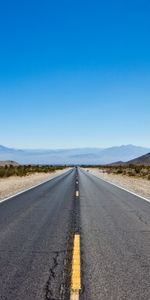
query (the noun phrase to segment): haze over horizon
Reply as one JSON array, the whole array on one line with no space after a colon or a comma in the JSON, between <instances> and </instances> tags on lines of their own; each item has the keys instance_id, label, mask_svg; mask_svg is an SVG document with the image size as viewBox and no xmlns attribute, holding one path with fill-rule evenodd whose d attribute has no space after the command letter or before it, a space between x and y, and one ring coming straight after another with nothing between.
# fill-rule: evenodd
<instances>
[{"instance_id":1,"label":"haze over horizon","mask_svg":"<svg viewBox=\"0 0 150 300\"><path fill-rule=\"evenodd\" d=\"M36 151L40 150L38 151L42 150L45 151L50 150L54 151L61 150L59 151L68 150L72 150L77 149L81 150L86 149L94 149L101 150L114 148L131 147L145 148L146 149L150 150L150 147L138 145L129 144L113 145L106 147L97 147L93 146L77 147L71 147L65 148L61 147L53 148L54 147L48 148L50 147L46 148L34 148L32 147L24 148L13 146L4 145L0 144L0 147L3 147L7 149L22 150L27 150L31 151L38 150Z\"/></svg>"},{"instance_id":2,"label":"haze over horizon","mask_svg":"<svg viewBox=\"0 0 150 300\"><path fill-rule=\"evenodd\" d=\"M19 149L7 148L0 145L0 161L7 161L11 160L23 164L65 164L79 164L77 165L86 164L106 164L121 161L126 162L146 154L150 152L150 148L139 147L132 145L126 145L118 147L102 148L83 148L61 149Z\"/></svg>"},{"instance_id":3,"label":"haze over horizon","mask_svg":"<svg viewBox=\"0 0 150 300\"><path fill-rule=\"evenodd\" d=\"M1 36L0 63L0 144L5 146L26 149L41 149L99 148L105 148L115 146L131 144L150 148L149 134L150 130L150 120L149 116L150 108L150 41L149 37L150 27L150 1L144 1L97 1L59 1L42 1L28 0L24 2L17 0L13 1L9 0L0 4L0 32Z\"/></svg>"}]
</instances>

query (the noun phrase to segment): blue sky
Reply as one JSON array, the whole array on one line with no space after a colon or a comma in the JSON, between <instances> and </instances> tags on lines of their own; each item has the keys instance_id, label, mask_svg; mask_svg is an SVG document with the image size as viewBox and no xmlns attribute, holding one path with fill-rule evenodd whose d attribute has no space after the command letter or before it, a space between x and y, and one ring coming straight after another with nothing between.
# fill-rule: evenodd
<instances>
[{"instance_id":1,"label":"blue sky","mask_svg":"<svg viewBox=\"0 0 150 300\"><path fill-rule=\"evenodd\" d=\"M14 1L1 1L0 8L0 144L8 146L23 148L62 148L85 147L105 147L129 143L150 147L150 29L150 2L142 0L94 1L70 0Z\"/></svg>"}]
</instances>

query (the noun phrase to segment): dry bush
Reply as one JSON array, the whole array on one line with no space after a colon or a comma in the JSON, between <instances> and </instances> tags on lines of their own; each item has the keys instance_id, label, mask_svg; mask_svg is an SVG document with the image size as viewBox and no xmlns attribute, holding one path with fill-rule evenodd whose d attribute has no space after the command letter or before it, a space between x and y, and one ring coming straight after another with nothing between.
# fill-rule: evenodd
<instances>
[{"instance_id":1,"label":"dry bush","mask_svg":"<svg viewBox=\"0 0 150 300\"><path fill-rule=\"evenodd\" d=\"M129 165L111 166L99 166L99 167L103 172L107 172L109 174L113 174L120 175L124 176L124 175L128 176L132 176L138 178L144 178L150 180L150 166L139 165L135 165L129 164Z\"/></svg>"},{"instance_id":2,"label":"dry bush","mask_svg":"<svg viewBox=\"0 0 150 300\"><path fill-rule=\"evenodd\" d=\"M65 168L64 166L44 166L34 165L36 166L26 165L15 166L9 165L11 166L6 166L2 167L1 165L0 170L0 178L6 178L12 176L21 176L19 177L30 175L28 174L39 173L50 173L61 169L61 170Z\"/></svg>"}]
</instances>

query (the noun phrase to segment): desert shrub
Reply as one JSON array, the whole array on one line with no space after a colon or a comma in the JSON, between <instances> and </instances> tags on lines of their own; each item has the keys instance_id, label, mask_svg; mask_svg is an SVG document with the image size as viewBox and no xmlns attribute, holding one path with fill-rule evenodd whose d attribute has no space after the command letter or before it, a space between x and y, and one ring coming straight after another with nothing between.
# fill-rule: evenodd
<instances>
[{"instance_id":1,"label":"desert shrub","mask_svg":"<svg viewBox=\"0 0 150 300\"><path fill-rule=\"evenodd\" d=\"M135 166L135 172L138 174L140 174L141 171L141 167L139 166Z\"/></svg>"},{"instance_id":2,"label":"desert shrub","mask_svg":"<svg viewBox=\"0 0 150 300\"><path fill-rule=\"evenodd\" d=\"M116 174L122 174L123 172L123 170L122 169L118 169L117 171L116 169Z\"/></svg>"},{"instance_id":3,"label":"desert shrub","mask_svg":"<svg viewBox=\"0 0 150 300\"><path fill-rule=\"evenodd\" d=\"M8 166L0 167L0 178L8 177L13 176L21 176L19 177L30 175L28 174L39 173L50 173L60 169L61 170L65 168L64 166L52 166L40 165L42 166L37 165L31 166L32 165L27 165L15 166L12 165Z\"/></svg>"},{"instance_id":4,"label":"desert shrub","mask_svg":"<svg viewBox=\"0 0 150 300\"><path fill-rule=\"evenodd\" d=\"M128 164L130 165L124 165L116 166L118 165L108 166L110 165L104 166L97 166L97 168L103 172L106 172L108 174L120 174L128 176L134 176L138 178L144 178L149 180L150 176L150 166L138 165ZM96 167L95 165L94 167Z\"/></svg>"},{"instance_id":5,"label":"desert shrub","mask_svg":"<svg viewBox=\"0 0 150 300\"><path fill-rule=\"evenodd\" d=\"M3 178L5 176L5 172L6 172L4 168L0 167L0 178Z\"/></svg>"}]
</instances>

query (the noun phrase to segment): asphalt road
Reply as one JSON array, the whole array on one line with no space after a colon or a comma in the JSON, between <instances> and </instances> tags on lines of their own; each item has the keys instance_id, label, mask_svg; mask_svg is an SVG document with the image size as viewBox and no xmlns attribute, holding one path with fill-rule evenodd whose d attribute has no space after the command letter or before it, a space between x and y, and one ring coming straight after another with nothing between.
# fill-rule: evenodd
<instances>
[{"instance_id":1,"label":"asphalt road","mask_svg":"<svg viewBox=\"0 0 150 300\"><path fill-rule=\"evenodd\" d=\"M81 299L92 300L150 300L150 203L147 202L129 193L107 183L86 172L79 171L80 193L80 218L81 222L82 260L82 279L84 290Z\"/></svg>"},{"instance_id":2,"label":"asphalt road","mask_svg":"<svg viewBox=\"0 0 150 300\"><path fill-rule=\"evenodd\" d=\"M16 300L20 299L31 300L69 300L70 296L71 270L73 243L73 237L76 232L81 235L81 274L82 290L80 296L80 300L150 300L150 203L107 183L84 171L78 169L78 185L76 169L74 169L44 184L0 204L0 300ZM79 184L80 197L74 197Z\"/></svg>"},{"instance_id":3,"label":"asphalt road","mask_svg":"<svg viewBox=\"0 0 150 300\"><path fill-rule=\"evenodd\" d=\"M72 236L72 223L74 207L75 179L75 170L68 172L34 189L17 196L14 198L0 204L0 300L18 300L23 299L28 300L61 299L68 298L67 294L70 289L66 286L69 284L68 271L70 267L70 247Z\"/></svg>"}]
</instances>

